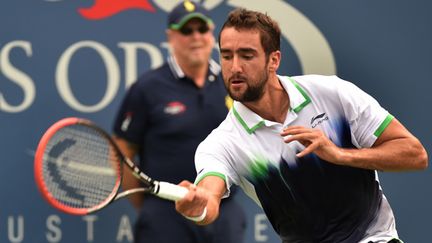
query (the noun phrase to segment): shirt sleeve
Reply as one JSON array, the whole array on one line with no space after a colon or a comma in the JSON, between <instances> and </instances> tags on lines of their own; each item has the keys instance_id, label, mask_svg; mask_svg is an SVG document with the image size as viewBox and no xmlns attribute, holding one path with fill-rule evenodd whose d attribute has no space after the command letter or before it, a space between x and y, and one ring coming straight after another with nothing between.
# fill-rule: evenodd
<instances>
[{"instance_id":1,"label":"shirt sleeve","mask_svg":"<svg viewBox=\"0 0 432 243\"><path fill-rule=\"evenodd\" d=\"M393 116L386 110L371 96L352 83L343 80L338 87L338 92L339 98L342 104L347 121L349 122L352 135L352 141L356 146L368 148L372 146L376 140L386 128L393 118Z\"/></svg>"},{"instance_id":2,"label":"shirt sleeve","mask_svg":"<svg viewBox=\"0 0 432 243\"><path fill-rule=\"evenodd\" d=\"M114 124L113 130L116 135L129 141L136 144L140 144L147 127L147 111L146 107L148 107L146 100L145 95L140 88L138 81L131 86L123 100L115 119Z\"/></svg>"},{"instance_id":3,"label":"shirt sleeve","mask_svg":"<svg viewBox=\"0 0 432 243\"><path fill-rule=\"evenodd\" d=\"M197 174L195 184L197 184L203 179L208 176L217 176L224 180L227 189L223 197L228 197L230 194L230 189L233 184L238 184L238 178L235 173L233 169L230 169L229 156L228 152L224 148L221 142L221 139L218 140L211 136L212 134L204 140L198 147L195 156L195 163Z\"/></svg>"}]
</instances>

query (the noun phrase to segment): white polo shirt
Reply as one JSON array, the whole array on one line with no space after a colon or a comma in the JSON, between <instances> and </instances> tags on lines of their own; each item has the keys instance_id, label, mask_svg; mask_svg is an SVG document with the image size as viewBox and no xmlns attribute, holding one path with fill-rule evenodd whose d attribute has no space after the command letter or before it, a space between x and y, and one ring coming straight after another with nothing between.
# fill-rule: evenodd
<instances>
[{"instance_id":1,"label":"white polo shirt","mask_svg":"<svg viewBox=\"0 0 432 243\"><path fill-rule=\"evenodd\" d=\"M283 124L263 119L239 102L235 102L226 119L198 147L195 158L196 169L198 173L196 183L209 175L216 175L225 180L228 190L225 196L229 196L229 189L232 184L239 185L256 203L262 207L274 228L284 241L343 242L364 242L381 239L390 240L398 237L394 225L394 218L391 209L382 193L375 171L336 165L320 159L314 153L299 159L295 155L305 147L296 141L286 144L280 134L284 127L298 125L322 130L337 146L347 148L366 148L371 147L393 118L377 101L354 85L335 76L304 75L293 77L278 76L290 99L290 108Z\"/></svg>"}]
</instances>

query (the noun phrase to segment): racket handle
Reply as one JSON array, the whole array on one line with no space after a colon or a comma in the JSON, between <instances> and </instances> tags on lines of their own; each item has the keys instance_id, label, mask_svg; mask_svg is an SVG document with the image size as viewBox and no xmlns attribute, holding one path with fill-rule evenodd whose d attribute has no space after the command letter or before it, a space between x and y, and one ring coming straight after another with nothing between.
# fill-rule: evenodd
<instances>
[{"instance_id":1,"label":"racket handle","mask_svg":"<svg viewBox=\"0 0 432 243\"><path fill-rule=\"evenodd\" d=\"M156 185L155 190L153 194L161 198L166 199L173 201L176 201L181 199L188 193L188 189L185 188L171 183L165 182L156 182Z\"/></svg>"}]
</instances>

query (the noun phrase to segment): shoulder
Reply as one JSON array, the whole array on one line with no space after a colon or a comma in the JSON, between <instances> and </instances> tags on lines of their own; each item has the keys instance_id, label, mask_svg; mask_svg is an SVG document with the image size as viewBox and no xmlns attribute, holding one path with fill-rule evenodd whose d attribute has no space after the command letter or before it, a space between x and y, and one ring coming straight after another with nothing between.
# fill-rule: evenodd
<instances>
[{"instance_id":1,"label":"shoulder","mask_svg":"<svg viewBox=\"0 0 432 243\"><path fill-rule=\"evenodd\" d=\"M143 88L148 88L171 80L174 78L168 65L166 63L161 66L157 68L149 70L140 75L140 76L137 80L133 85L133 86Z\"/></svg>"},{"instance_id":2,"label":"shoulder","mask_svg":"<svg viewBox=\"0 0 432 243\"><path fill-rule=\"evenodd\" d=\"M289 78L302 85L308 86L325 87L334 87L348 82L335 75L319 75L311 74L309 75L293 76Z\"/></svg>"},{"instance_id":3,"label":"shoulder","mask_svg":"<svg viewBox=\"0 0 432 243\"><path fill-rule=\"evenodd\" d=\"M142 102L150 102L151 98L163 91L167 83L172 82L172 74L171 74L168 66L165 64L155 69L149 70L145 72L127 89L127 93L126 98L128 100L134 101L134 100Z\"/></svg>"},{"instance_id":4,"label":"shoulder","mask_svg":"<svg viewBox=\"0 0 432 243\"><path fill-rule=\"evenodd\" d=\"M313 75L307 75L295 76L289 77L293 82L312 94L320 95L321 94L334 94L342 92L348 92L352 90L358 88L354 84L339 77L335 75L328 75L330 76L322 75L317 75L311 74Z\"/></svg>"},{"instance_id":5,"label":"shoulder","mask_svg":"<svg viewBox=\"0 0 432 243\"><path fill-rule=\"evenodd\" d=\"M233 122L232 116L232 111L231 109L224 121L221 122L218 127L215 128L202 142L199 147L207 147L210 149L214 148L216 146L220 148L224 147L228 147L238 138L237 134L238 134L237 128Z\"/></svg>"}]
</instances>

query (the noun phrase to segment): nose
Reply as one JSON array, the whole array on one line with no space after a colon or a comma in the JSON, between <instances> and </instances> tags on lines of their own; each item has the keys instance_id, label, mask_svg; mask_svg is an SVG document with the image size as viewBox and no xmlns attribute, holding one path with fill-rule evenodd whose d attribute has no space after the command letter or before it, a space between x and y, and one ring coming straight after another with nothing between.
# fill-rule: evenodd
<instances>
[{"instance_id":1,"label":"nose","mask_svg":"<svg viewBox=\"0 0 432 243\"><path fill-rule=\"evenodd\" d=\"M202 37L204 35L202 34L197 30L194 30L191 34L192 38L194 39L198 39Z\"/></svg>"},{"instance_id":2,"label":"nose","mask_svg":"<svg viewBox=\"0 0 432 243\"><path fill-rule=\"evenodd\" d=\"M237 55L234 55L232 60L231 71L233 73L240 73L242 70L241 63Z\"/></svg>"}]
</instances>

